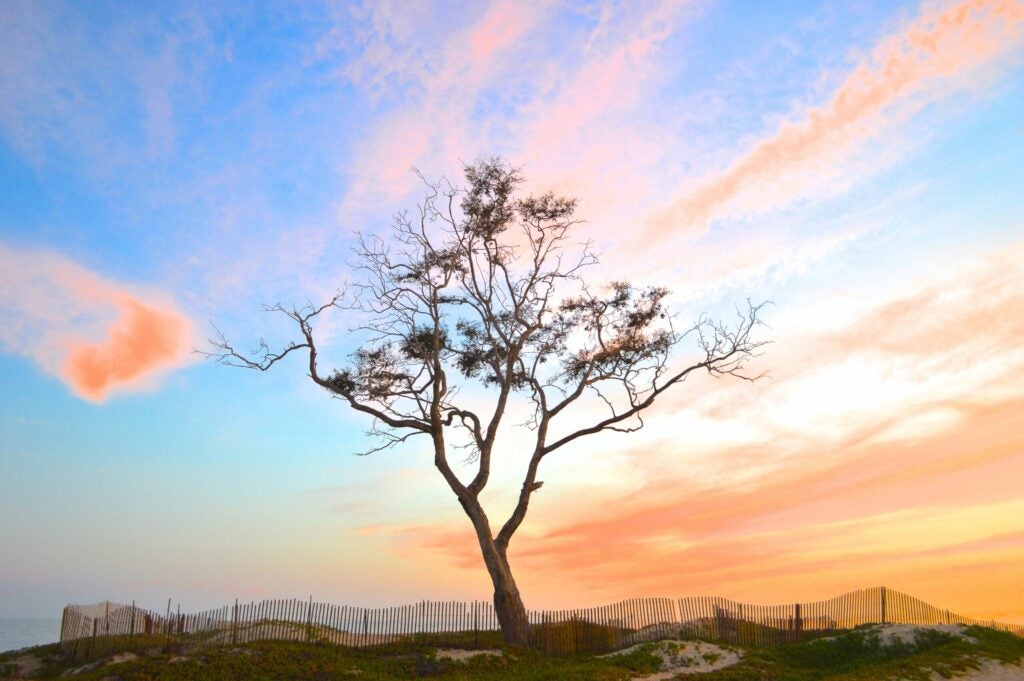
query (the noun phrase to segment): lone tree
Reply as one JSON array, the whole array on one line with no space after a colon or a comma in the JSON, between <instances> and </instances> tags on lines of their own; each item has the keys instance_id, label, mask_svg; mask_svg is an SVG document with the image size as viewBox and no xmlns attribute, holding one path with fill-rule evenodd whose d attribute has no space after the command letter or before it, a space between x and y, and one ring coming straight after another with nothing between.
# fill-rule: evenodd
<instances>
[{"instance_id":1,"label":"lone tree","mask_svg":"<svg viewBox=\"0 0 1024 681\"><path fill-rule=\"evenodd\" d=\"M519 198L516 191L522 177L499 158L464 167L466 188L424 181L428 191L416 214L397 214L390 240L358 238L359 281L321 306L287 307L278 304L264 309L287 315L297 325L300 338L275 351L262 341L256 353L239 352L218 330L210 355L224 364L265 371L294 352L305 355L309 377L336 398L372 418L377 451L423 436L429 440L434 463L471 521L494 588L494 605L505 641L521 645L529 641L528 617L508 560L509 543L526 516L532 495L543 485L537 476L542 460L579 439L605 431L633 432L644 425L640 415L661 395L696 372L756 379L744 372L744 365L764 343L752 338L762 305L748 305L729 326L703 316L683 331L675 329L664 305L667 288L638 288L620 280L598 291L584 284L581 274L597 260L588 246L569 242L575 219L576 200L548 194ZM499 428L514 398L523 401L530 413L525 475L513 513L499 526L492 523L479 499L488 482ZM365 341L345 368L325 372L319 365L314 322L329 307L358 312ZM672 368L668 362L673 348L690 338L697 354L689 365ZM468 447L468 483L454 472L450 458L454 447ZM592 418L583 428L578 419Z\"/></svg>"}]
</instances>

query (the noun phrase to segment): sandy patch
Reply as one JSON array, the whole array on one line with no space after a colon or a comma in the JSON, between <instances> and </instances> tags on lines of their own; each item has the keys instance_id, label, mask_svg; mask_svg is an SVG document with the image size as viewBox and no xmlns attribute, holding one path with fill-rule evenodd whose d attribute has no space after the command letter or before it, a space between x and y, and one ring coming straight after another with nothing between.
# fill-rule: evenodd
<instances>
[{"instance_id":1,"label":"sandy patch","mask_svg":"<svg viewBox=\"0 0 1024 681\"><path fill-rule=\"evenodd\" d=\"M638 677L634 677L634 681L661 681L670 679L680 674L696 674L708 672L731 666L739 662L742 656L739 652L704 642L692 641L667 640L656 643L652 653L662 659L661 668L654 674ZM608 657L632 653L645 644L639 644L600 657Z\"/></svg>"},{"instance_id":2,"label":"sandy patch","mask_svg":"<svg viewBox=\"0 0 1024 681\"><path fill-rule=\"evenodd\" d=\"M136 654L129 652L125 652L114 655L108 662L107 665L113 665L122 663L133 660L138 659L138 657Z\"/></svg>"},{"instance_id":3,"label":"sandy patch","mask_svg":"<svg viewBox=\"0 0 1024 681\"><path fill-rule=\"evenodd\" d=\"M12 664L16 667L15 676L12 678L31 678L41 666L40 660L34 654L25 654L1 664L5 665Z\"/></svg>"},{"instance_id":4,"label":"sandy patch","mask_svg":"<svg viewBox=\"0 0 1024 681\"><path fill-rule=\"evenodd\" d=\"M79 667L74 668L67 670L61 674L62 677L75 676L95 669L102 664L98 661L96 662L92 662Z\"/></svg>"},{"instance_id":5,"label":"sandy patch","mask_svg":"<svg viewBox=\"0 0 1024 681\"><path fill-rule=\"evenodd\" d=\"M1005 665L997 661L986 659L982 663L979 669L955 674L953 678L968 681L1024 681L1024 667L1013 665ZM931 676L932 681L946 681L943 677L934 671Z\"/></svg>"},{"instance_id":6,"label":"sandy patch","mask_svg":"<svg viewBox=\"0 0 1024 681\"><path fill-rule=\"evenodd\" d=\"M438 649L436 656L437 660L445 659L449 659L457 661L464 661L480 655L487 655L502 656L502 651L498 649L474 650L450 649Z\"/></svg>"},{"instance_id":7,"label":"sandy patch","mask_svg":"<svg viewBox=\"0 0 1024 681\"><path fill-rule=\"evenodd\" d=\"M896 642L913 645L919 632L925 630L937 631L951 635L976 644L977 640L965 634L966 626L959 624L937 625L884 624L873 627L867 631L877 634L882 645L888 645Z\"/></svg>"}]
</instances>

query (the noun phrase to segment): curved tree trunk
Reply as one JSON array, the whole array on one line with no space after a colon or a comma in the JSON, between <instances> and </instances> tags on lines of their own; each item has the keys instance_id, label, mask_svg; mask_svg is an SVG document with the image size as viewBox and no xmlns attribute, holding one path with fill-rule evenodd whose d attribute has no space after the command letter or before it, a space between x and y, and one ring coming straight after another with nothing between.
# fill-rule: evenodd
<instances>
[{"instance_id":1,"label":"curved tree trunk","mask_svg":"<svg viewBox=\"0 0 1024 681\"><path fill-rule=\"evenodd\" d=\"M529 645L531 641L530 628L525 607L512 574L505 551L489 540L483 548L483 556L494 587L494 605L501 630L505 642L514 645Z\"/></svg>"},{"instance_id":2,"label":"curved tree trunk","mask_svg":"<svg viewBox=\"0 0 1024 681\"><path fill-rule=\"evenodd\" d=\"M458 496L461 505L471 521L477 536L482 555L494 588L494 606L504 641L509 644L525 646L531 644L531 633L526 610L513 576L507 557L507 540L499 541L494 538L486 514L476 498L465 494Z\"/></svg>"}]
</instances>

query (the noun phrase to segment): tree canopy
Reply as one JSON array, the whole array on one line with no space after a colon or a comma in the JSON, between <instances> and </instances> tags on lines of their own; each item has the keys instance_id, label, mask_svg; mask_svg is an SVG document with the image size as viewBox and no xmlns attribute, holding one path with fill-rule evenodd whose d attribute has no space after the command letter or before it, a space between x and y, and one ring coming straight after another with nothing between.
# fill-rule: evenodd
<instances>
[{"instance_id":1,"label":"tree canopy","mask_svg":"<svg viewBox=\"0 0 1024 681\"><path fill-rule=\"evenodd\" d=\"M433 461L473 523L495 590L495 604L507 640L521 643L526 635L525 611L508 564L507 546L526 515L531 495L539 488L538 469L544 458L581 438L605 431L632 432L643 426L642 414L660 395L696 372L755 380L745 367L765 342L754 338L763 305L748 304L730 325L704 316L680 329L666 307L667 287L637 287L622 279L601 287L586 282L583 274L598 262L589 243L574 242L577 201L552 194L520 197L521 173L498 158L465 166L465 188L424 180L426 195L416 211L396 214L390 236L359 236L355 281L321 306L267 307L294 320L300 337L277 351L262 342L255 355L238 351L219 331L210 354L224 364L265 371L292 353L306 353L309 377L333 396L370 417L377 441L368 453L426 436ZM493 452L512 399L527 404L531 432L521 490L513 513L499 526L492 526L478 498L489 482ZM329 308L353 314L363 341L344 367L321 369L313 324ZM468 446L469 481L457 475L450 460L452 445ZM697 354L687 363L672 365L673 350L689 339ZM584 403L601 406L601 414L581 408ZM579 416L592 419L580 427Z\"/></svg>"}]
</instances>

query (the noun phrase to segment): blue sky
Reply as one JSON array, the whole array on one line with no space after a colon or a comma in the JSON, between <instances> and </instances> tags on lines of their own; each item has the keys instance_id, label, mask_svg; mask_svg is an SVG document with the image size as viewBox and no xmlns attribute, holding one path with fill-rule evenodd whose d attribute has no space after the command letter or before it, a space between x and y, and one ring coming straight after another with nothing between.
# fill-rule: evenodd
<instances>
[{"instance_id":1,"label":"blue sky","mask_svg":"<svg viewBox=\"0 0 1024 681\"><path fill-rule=\"evenodd\" d=\"M229 4L5 3L0 10L0 447L0 616L51 616L67 601L136 600L155 607L171 595L190 610L234 599L309 595L356 604L390 604L423 598L486 598L487 584L460 511L425 457L414 449L361 458L367 425L307 381L297 360L264 375L219 367L196 356L214 322L241 343L285 342L291 329L259 309L263 303L322 300L353 276L353 232L385 234L394 212L415 207L423 192L411 169L458 180L462 163L499 153L524 170L527 191L553 190L580 197L581 231L605 255L591 277L665 284L683 317L727 312L748 297L772 301L768 385L701 384L658 407L648 430L552 461L546 490L523 530L521 572L528 605L585 605L628 596L714 593L760 602L815 598L879 582L969 612L1024 619L1024 601L1009 597L1013 575L999 565L1024 557L1024 525L1011 517L1022 496L999 485L1024 463L1013 407L1021 403L1021 203L1024 10L1018 2L678 2ZM776 500L798 482L823 493L830 473L850 483L832 493L846 510L760 509L714 530L657 521L695 497L725 504L730 489ZM68 368L82 352L104 352L135 309L165 332L166 345L88 388ZM629 580L629 559L596 557L558 539L598 527L625 557L653 545L648 578ZM321 329L329 359L340 362L354 346L350 320L335 314ZM855 470L878 470L911 484L900 500L866 493ZM517 487L518 461L511 445L491 501L500 510ZM831 522L869 548L813 549ZM989 576L976 590L958 591L939 576L982 566ZM621 503L642 530L627 538L604 513ZM893 560L904 533L928 538L916 558ZM694 552L723 557L747 572L691 564ZM944 533L953 518L981 519ZM927 493L948 483L940 504ZM774 559L780 572L755 573Z\"/></svg>"}]
</instances>

